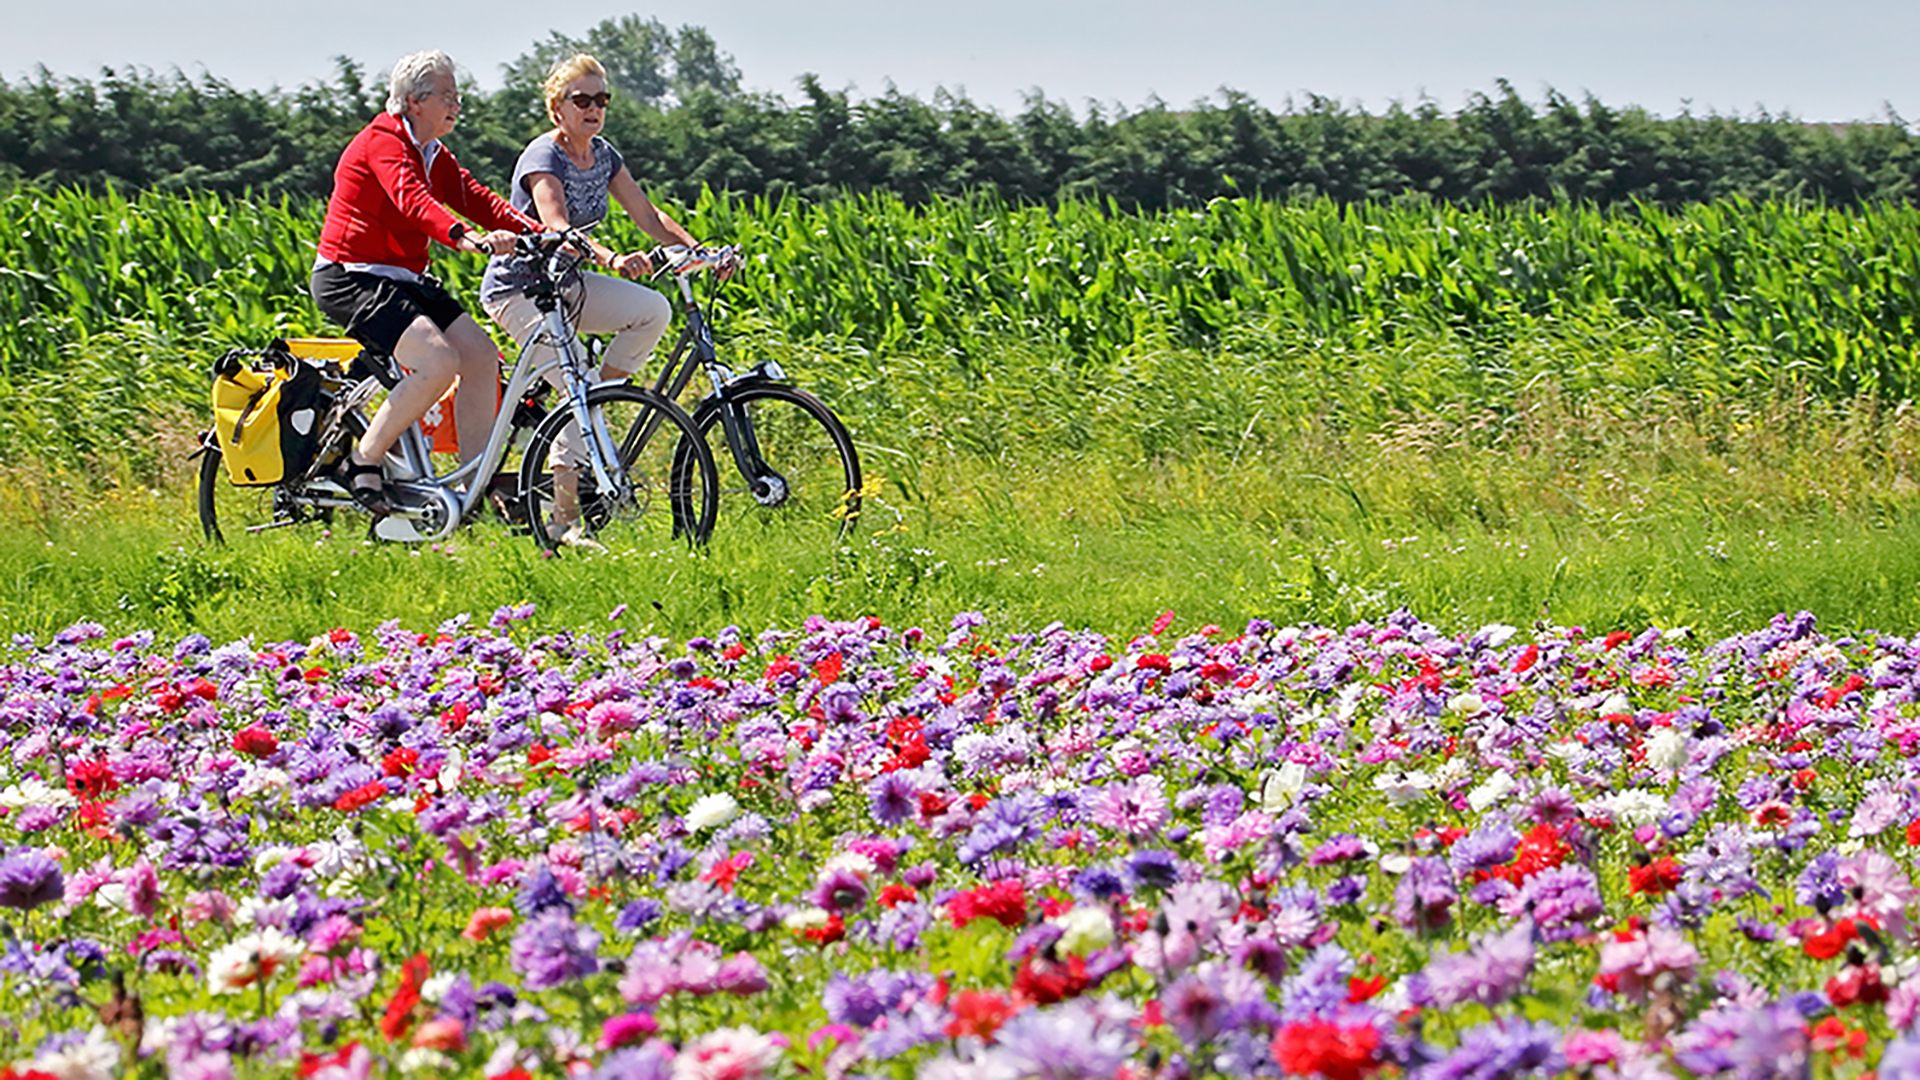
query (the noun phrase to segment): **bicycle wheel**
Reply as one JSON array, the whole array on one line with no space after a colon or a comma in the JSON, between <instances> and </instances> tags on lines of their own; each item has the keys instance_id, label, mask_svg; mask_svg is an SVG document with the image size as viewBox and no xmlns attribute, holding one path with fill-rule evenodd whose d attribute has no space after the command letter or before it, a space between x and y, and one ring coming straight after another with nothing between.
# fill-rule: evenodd
<instances>
[{"instance_id":1,"label":"bicycle wheel","mask_svg":"<svg viewBox=\"0 0 1920 1080\"><path fill-rule=\"evenodd\" d=\"M726 402L709 396L696 410L695 422L721 476L720 520L729 528L778 529L791 532L816 529L836 542L849 532L859 515L862 480L858 456L848 431L827 405L810 393L785 383L740 383L729 388ZM733 408L740 421L741 454L736 456L725 431L723 409Z\"/></svg>"},{"instance_id":2,"label":"bicycle wheel","mask_svg":"<svg viewBox=\"0 0 1920 1080\"><path fill-rule=\"evenodd\" d=\"M688 414L652 390L631 385L609 385L589 391L587 409L618 440L629 492L603 492L593 473L570 401L555 404L529 441L521 466L521 499L535 540L548 550L567 544L598 546L619 554L674 541L702 543L711 532L716 511L717 485L712 457L691 460L675 469L677 446L696 435Z\"/></svg>"},{"instance_id":3,"label":"bicycle wheel","mask_svg":"<svg viewBox=\"0 0 1920 1080\"><path fill-rule=\"evenodd\" d=\"M296 504L282 485L240 487L230 483L220 449L209 446L202 455L197 500L199 517L207 541L224 544L227 535L244 535L310 521L331 522L331 511Z\"/></svg>"}]
</instances>

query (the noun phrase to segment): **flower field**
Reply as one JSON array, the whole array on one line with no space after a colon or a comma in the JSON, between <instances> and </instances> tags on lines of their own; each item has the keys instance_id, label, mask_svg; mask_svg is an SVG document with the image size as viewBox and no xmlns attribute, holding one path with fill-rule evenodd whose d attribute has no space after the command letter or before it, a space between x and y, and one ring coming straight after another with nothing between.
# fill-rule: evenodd
<instances>
[{"instance_id":1,"label":"flower field","mask_svg":"<svg viewBox=\"0 0 1920 1080\"><path fill-rule=\"evenodd\" d=\"M91 623L0 648L0 980L0 1076L741 1078L762 1076L1127 1077L1920 1076L1920 970L1911 851L1920 840L1920 641L1825 636L1805 614L1717 643L1676 631L1591 635L1574 628L1493 626L1451 637L1404 614L1373 625L1178 629L1171 612L1129 643L1060 628L998 633L970 613L933 632L862 619L677 642L620 629L543 632L523 607L484 620L330 633L306 642L117 639Z\"/></svg>"}]
</instances>

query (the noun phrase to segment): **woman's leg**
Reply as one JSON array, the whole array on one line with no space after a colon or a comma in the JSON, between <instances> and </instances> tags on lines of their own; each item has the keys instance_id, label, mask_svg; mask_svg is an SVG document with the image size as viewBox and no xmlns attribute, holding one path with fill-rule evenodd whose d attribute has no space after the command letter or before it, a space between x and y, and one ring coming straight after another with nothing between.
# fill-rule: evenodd
<instances>
[{"instance_id":1,"label":"woman's leg","mask_svg":"<svg viewBox=\"0 0 1920 1080\"><path fill-rule=\"evenodd\" d=\"M406 427L418 421L447 391L461 371L461 354L455 344L424 314L414 319L392 349L394 357L409 373L390 392L371 420L367 430L360 438L354 457L356 461L367 464L380 463Z\"/></svg>"},{"instance_id":2,"label":"woman's leg","mask_svg":"<svg viewBox=\"0 0 1920 1080\"><path fill-rule=\"evenodd\" d=\"M603 354L602 379L623 379L637 371L665 334L671 323L672 307L662 294L638 283L602 274L585 274L582 281L586 292L579 323L581 333L613 335Z\"/></svg>"}]
</instances>

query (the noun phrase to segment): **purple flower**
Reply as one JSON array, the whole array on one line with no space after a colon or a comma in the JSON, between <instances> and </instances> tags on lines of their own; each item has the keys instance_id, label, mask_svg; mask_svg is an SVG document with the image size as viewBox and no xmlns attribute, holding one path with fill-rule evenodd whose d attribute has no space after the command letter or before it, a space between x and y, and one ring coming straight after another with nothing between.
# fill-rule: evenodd
<instances>
[{"instance_id":1,"label":"purple flower","mask_svg":"<svg viewBox=\"0 0 1920 1080\"><path fill-rule=\"evenodd\" d=\"M995 1033L997 1042L988 1055L992 1065L988 1075L1036 1076L1057 1080L1075 1080L1112 1077L1134 1054L1137 1042L1128 1022L1133 1018L1132 1008L1110 998L1097 1000L1082 996L1049 1008L1026 1009L1016 1014Z\"/></svg>"},{"instance_id":2,"label":"purple flower","mask_svg":"<svg viewBox=\"0 0 1920 1080\"><path fill-rule=\"evenodd\" d=\"M1319 866L1330 865L1361 858L1365 855L1365 845L1357 835L1344 833L1329 838L1317 847L1307 858L1308 865Z\"/></svg>"},{"instance_id":3,"label":"purple flower","mask_svg":"<svg viewBox=\"0 0 1920 1080\"><path fill-rule=\"evenodd\" d=\"M1528 878L1518 894L1502 901L1502 912L1514 917L1530 912L1539 928L1542 939L1548 941L1567 940L1585 932L1587 921L1598 917L1605 910L1596 878L1585 866L1567 864L1541 871Z\"/></svg>"},{"instance_id":4,"label":"purple flower","mask_svg":"<svg viewBox=\"0 0 1920 1080\"><path fill-rule=\"evenodd\" d=\"M1136 888L1170 888L1179 878L1178 862L1171 853L1160 850L1144 850L1134 854L1128 863L1128 873Z\"/></svg>"},{"instance_id":5,"label":"purple flower","mask_svg":"<svg viewBox=\"0 0 1920 1080\"><path fill-rule=\"evenodd\" d=\"M862 1028L870 1027L879 1019L894 1011L911 994L918 995L932 989L934 978L923 973L908 973L877 969L853 979L839 972L830 977L821 997L829 1020Z\"/></svg>"},{"instance_id":6,"label":"purple flower","mask_svg":"<svg viewBox=\"0 0 1920 1080\"><path fill-rule=\"evenodd\" d=\"M62 899L64 895L64 877L58 864L42 852L29 851L0 860L0 906L26 911Z\"/></svg>"},{"instance_id":7,"label":"purple flower","mask_svg":"<svg viewBox=\"0 0 1920 1080\"><path fill-rule=\"evenodd\" d=\"M661 917L664 909L659 901L645 897L632 901L624 907L614 921L614 929L627 933L640 933Z\"/></svg>"},{"instance_id":8,"label":"purple flower","mask_svg":"<svg viewBox=\"0 0 1920 1080\"><path fill-rule=\"evenodd\" d=\"M510 949L510 965L523 976L523 983L528 990L549 989L597 972L600 968L596 953L602 937L599 933L575 922L569 909L550 908L526 921L515 936Z\"/></svg>"},{"instance_id":9,"label":"purple flower","mask_svg":"<svg viewBox=\"0 0 1920 1080\"><path fill-rule=\"evenodd\" d=\"M898 826L912 819L917 812L919 791L910 774L902 770L896 770L877 777L868 784L869 808L873 820L883 828Z\"/></svg>"},{"instance_id":10,"label":"purple flower","mask_svg":"<svg viewBox=\"0 0 1920 1080\"><path fill-rule=\"evenodd\" d=\"M836 869L822 876L808 898L817 906L829 912L850 913L857 911L865 905L869 896L869 890L865 881L860 875L849 869Z\"/></svg>"},{"instance_id":11,"label":"purple flower","mask_svg":"<svg viewBox=\"0 0 1920 1080\"><path fill-rule=\"evenodd\" d=\"M574 907L559 882L545 863L540 863L525 878L521 888L515 897L515 906L521 914L532 917L554 908L563 909L570 917Z\"/></svg>"},{"instance_id":12,"label":"purple flower","mask_svg":"<svg viewBox=\"0 0 1920 1080\"><path fill-rule=\"evenodd\" d=\"M1507 1080L1527 1076L1554 1076L1564 1071L1566 1063L1560 1048L1560 1032L1548 1022L1530 1023L1522 1019L1480 1025L1466 1031L1452 1054L1413 1071L1414 1080Z\"/></svg>"},{"instance_id":13,"label":"purple flower","mask_svg":"<svg viewBox=\"0 0 1920 1080\"><path fill-rule=\"evenodd\" d=\"M1119 873L1107 866L1095 864L1082 869L1075 877L1073 884L1073 892L1101 900L1109 900L1124 894L1126 886Z\"/></svg>"},{"instance_id":14,"label":"purple flower","mask_svg":"<svg viewBox=\"0 0 1920 1080\"><path fill-rule=\"evenodd\" d=\"M1459 898L1452 882L1451 873L1446 862L1436 857L1416 858L1396 886L1394 912L1396 920L1405 928L1421 931L1437 930L1450 922L1450 908Z\"/></svg>"},{"instance_id":15,"label":"purple flower","mask_svg":"<svg viewBox=\"0 0 1920 1080\"><path fill-rule=\"evenodd\" d=\"M1511 861L1518 849L1520 836L1503 817L1494 816L1487 819L1473 832L1455 842L1448 853L1449 864L1456 876L1465 877L1476 871L1486 871Z\"/></svg>"},{"instance_id":16,"label":"purple flower","mask_svg":"<svg viewBox=\"0 0 1920 1080\"><path fill-rule=\"evenodd\" d=\"M1523 922L1503 934L1482 936L1467 952L1437 957L1425 970L1428 990L1434 1004L1446 1009L1465 1002L1475 1002L1492 1007L1512 997L1525 983L1533 967L1534 953L1531 924Z\"/></svg>"}]
</instances>

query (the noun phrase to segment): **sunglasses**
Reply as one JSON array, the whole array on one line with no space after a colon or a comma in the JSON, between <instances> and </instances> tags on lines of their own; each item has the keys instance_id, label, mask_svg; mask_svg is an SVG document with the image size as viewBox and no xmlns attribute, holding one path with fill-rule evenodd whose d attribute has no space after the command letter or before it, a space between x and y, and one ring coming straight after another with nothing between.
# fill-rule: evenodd
<instances>
[{"instance_id":1,"label":"sunglasses","mask_svg":"<svg viewBox=\"0 0 1920 1080\"><path fill-rule=\"evenodd\" d=\"M592 107L606 109L611 99L611 94L604 91L598 94L574 93L565 98L582 110Z\"/></svg>"}]
</instances>

